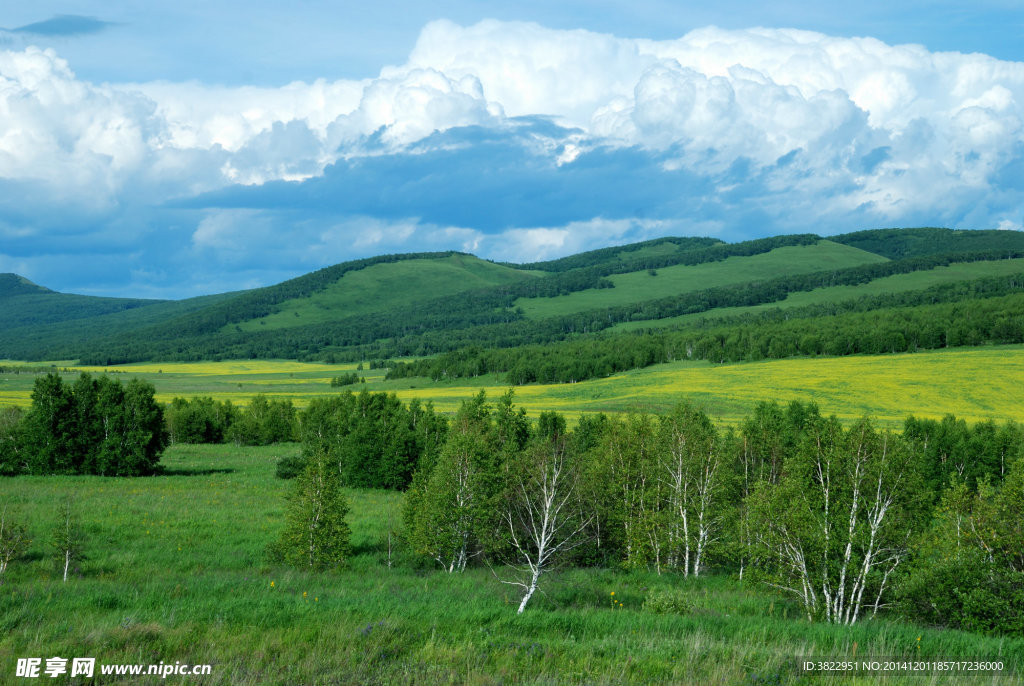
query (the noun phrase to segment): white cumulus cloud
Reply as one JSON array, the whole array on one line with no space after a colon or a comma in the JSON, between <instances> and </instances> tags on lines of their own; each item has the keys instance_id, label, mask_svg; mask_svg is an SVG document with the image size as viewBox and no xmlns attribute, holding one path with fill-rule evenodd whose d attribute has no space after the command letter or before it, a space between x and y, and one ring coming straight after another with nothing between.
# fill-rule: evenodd
<instances>
[{"instance_id":1,"label":"white cumulus cloud","mask_svg":"<svg viewBox=\"0 0 1024 686\"><path fill-rule=\"evenodd\" d=\"M540 259L592 246L589 241L648 235L647 229L714 227L735 238L789 230L811 230L919 223L982 227L1013 226L1024 213L1024 186L1017 177L1024 164L1024 63L1001 61L981 54L933 53L918 45L889 45L871 38L843 38L789 29L699 29L674 40L656 41L490 20L467 27L440 20L424 27L405 64L384 67L376 78L292 83L279 88L225 87L194 83L93 84L78 78L69 64L51 49L0 50L0 188L0 220L10 260L35 248L18 247L40 231L64 224L83 234L130 226L140 216L152 236L161 206L230 186L318 180L330 164L378 155L421 155L434 133L475 126L496 138L517 135L512 118L551 119L550 129L535 127L530 154L561 171L590 164L593 151L621 150L656 161L667 174L688 174L707 196L672 204L675 216L616 216L580 210L568 221L529 220L488 233L467 214L452 227L403 223L363 205L354 216L276 218L268 222L239 208L192 213L191 226L174 226L182 252L274 250L282 232L305 244L286 254L301 261L321 235L306 226L310 222L336 227L326 244L357 243L351 250L443 248L480 249L504 259ZM521 178L508 195L530 202L544 192ZM757 227L730 223L730 212L758 217ZM466 147L484 139L483 135L458 139ZM395 177L393 193L414 179ZM361 232L351 228L365 221L379 221ZM472 206L486 209L487 199L474 198ZM61 222L57 206L73 221ZM47 221L32 226L36 212ZM340 246L332 261L346 258Z\"/></svg>"}]
</instances>

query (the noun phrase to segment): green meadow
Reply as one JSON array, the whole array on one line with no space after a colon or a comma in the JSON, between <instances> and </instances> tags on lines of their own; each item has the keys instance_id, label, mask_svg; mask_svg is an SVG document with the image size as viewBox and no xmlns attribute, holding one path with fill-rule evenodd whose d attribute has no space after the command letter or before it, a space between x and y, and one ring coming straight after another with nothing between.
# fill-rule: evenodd
<instances>
[{"instance_id":1,"label":"green meadow","mask_svg":"<svg viewBox=\"0 0 1024 686\"><path fill-rule=\"evenodd\" d=\"M611 289L590 289L555 297L533 298L520 298L515 302L529 319L540 319L589 310L641 302L719 286L725 286L791 275L851 267L887 261L884 257L855 248L822 239L813 245L781 247L765 253L750 256L732 257L719 261L695 265L678 265L657 269L653 275L648 270L613 275L607 278L616 286Z\"/></svg>"},{"instance_id":2,"label":"green meadow","mask_svg":"<svg viewBox=\"0 0 1024 686\"><path fill-rule=\"evenodd\" d=\"M276 459L299 451L291 444L257 448L175 445L164 454L164 475L132 479L93 477L19 477L0 480L0 501L31 530L33 541L26 559L11 564L0 586L0 682L11 684L18 657L95 657L98 664L180 662L212 665L211 676L125 681L120 683L289 684L497 684L508 683L625 684L951 683L943 677L855 678L802 677L795 662L804 658L997 658L1010 670L1024 668L1024 638L992 638L877 619L846 628L806 622L798 607L765 587L722 574L694 578L610 569L574 569L549 576L542 594L522 617L515 614L517 595L485 567L450 576L414 558L390 532L398 528L401 494L348 490L354 554L346 568L336 572L308 573L268 564L264 551L281 529L287 483L273 477ZM85 558L64 584L51 559L46 540L56 521L56 506L69 498L82 523ZM654 613L644 600L665 591L683 596L687 611ZM1016 676L957 678L954 683L1015 683ZM79 683L112 683L113 677L99 677Z\"/></svg>"}]
</instances>

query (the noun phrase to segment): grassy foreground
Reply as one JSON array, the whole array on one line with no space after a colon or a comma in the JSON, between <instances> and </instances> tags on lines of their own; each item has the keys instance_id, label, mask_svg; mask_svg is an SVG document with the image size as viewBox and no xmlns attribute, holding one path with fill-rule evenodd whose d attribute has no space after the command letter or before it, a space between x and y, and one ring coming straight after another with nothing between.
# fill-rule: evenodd
<instances>
[{"instance_id":1,"label":"grassy foreground","mask_svg":"<svg viewBox=\"0 0 1024 686\"><path fill-rule=\"evenodd\" d=\"M529 385L515 388L516 402L534 416L545 410L558 410L573 420L582 412L664 411L684 399L704 408L716 421L734 426L749 415L758 402L766 399L816 401L825 415L834 414L848 422L868 414L882 426L899 427L908 414L937 419L951 413L970 422L989 420L1024 422L1024 346L989 346L891 355L803 358L717 365L706 362L674 362L575 384ZM155 385L158 401L168 403L176 396L206 395L246 405L255 393L291 399L302 408L313 398L337 394L347 389L395 392L404 402L415 398L432 401L439 411L454 412L462 401L484 388L492 399L504 393L508 385L496 375L437 382L422 378L384 381L384 370L361 370L367 384L331 388L330 378L355 369L355 364L333 365L267 360L190 363L147 363L110 367L73 367L67 378L72 379L82 370L94 372L114 371L147 379ZM0 405L29 406L35 374L0 373Z\"/></svg>"},{"instance_id":2,"label":"grassy foreground","mask_svg":"<svg viewBox=\"0 0 1024 686\"><path fill-rule=\"evenodd\" d=\"M722 684L827 683L1015 683L1014 676L962 678L919 677L854 679L799 676L794 661L806 657L998 658L1024 668L1024 639L990 638L878 620L847 628L808 623L792 603L758 586L721 575L695 579L613 570L573 570L553 575L523 616L516 616L517 595L482 568L451 576L414 561L400 546L388 554L388 530L397 526L400 494L359 491L349 492L355 555L346 569L330 573L306 573L266 564L263 551L281 530L285 483L273 477L275 459L298 450L291 445L241 449L233 446L175 446L165 456L166 475L131 480L96 477L20 477L0 480L0 503L31 528L34 540L27 559L12 564L0 583L0 683L12 683L18 657L95 657L98 664L180 662L213 665L210 677L151 678L153 683L266 684L542 683L599 684L639 683ZM57 505L69 496L83 523L87 558L64 585L48 558L46 539L55 522ZM642 608L646 597L669 588L684 593L693 609L683 614L654 614ZM80 683L109 683L114 677L98 677Z\"/></svg>"}]
</instances>

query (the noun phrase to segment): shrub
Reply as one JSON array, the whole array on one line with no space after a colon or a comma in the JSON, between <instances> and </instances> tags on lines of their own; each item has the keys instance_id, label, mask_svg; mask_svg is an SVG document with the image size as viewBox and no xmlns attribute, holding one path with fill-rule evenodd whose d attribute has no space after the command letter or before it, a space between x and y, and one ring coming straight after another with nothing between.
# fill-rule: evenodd
<instances>
[{"instance_id":1,"label":"shrub","mask_svg":"<svg viewBox=\"0 0 1024 686\"><path fill-rule=\"evenodd\" d=\"M673 614L684 615L693 612L693 603L684 592L676 590L652 591L643 602L643 610L656 614Z\"/></svg>"}]
</instances>

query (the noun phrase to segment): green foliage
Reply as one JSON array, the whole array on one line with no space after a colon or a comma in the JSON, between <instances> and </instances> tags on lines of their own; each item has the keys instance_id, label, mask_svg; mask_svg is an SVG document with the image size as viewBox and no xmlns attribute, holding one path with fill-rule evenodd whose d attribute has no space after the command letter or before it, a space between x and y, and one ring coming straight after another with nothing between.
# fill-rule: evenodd
<instances>
[{"instance_id":1,"label":"green foliage","mask_svg":"<svg viewBox=\"0 0 1024 686\"><path fill-rule=\"evenodd\" d=\"M343 483L348 486L394 489L407 488L418 463L432 461L436 455L445 432L445 420L428 405L424 407L417 402L406 407L392 394L377 394L364 391L357 395L347 391L336 397L314 399L302 414L301 435L306 456L322 451L338 464Z\"/></svg>"},{"instance_id":2,"label":"green foliage","mask_svg":"<svg viewBox=\"0 0 1024 686\"><path fill-rule=\"evenodd\" d=\"M84 372L71 388L64 384L58 374L51 373L36 380L32 396L33 402L20 427L26 470L36 474L96 474L108 476L134 476L150 474L156 471L160 456L167 442L162 410L154 400L155 389L151 384L134 378L125 386L107 376L94 377Z\"/></svg>"},{"instance_id":3,"label":"green foliage","mask_svg":"<svg viewBox=\"0 0 1024 686\"><path fill-rule=\"evenodd\" d=\"M351 372L337 376L331 378L330 383L331 387L338 387L357 384L360 383L360 376L355 372ZM365 382L364 378L361 382Z\"/></svg>"},{"instance_id":4,"label":"green foliage","mask_svg":"<svg viewBox=\"0 0 1024 686\"><path fill-rule=\"evenodd\" d=\"M1011 464L1021 454L1021 447L1024 442L1024 432L1019 425L1011 422L1000 426L991 421L977 423L971 426L951 415L947 415L941 421L918 419L912 416L905 421L903 435L909 440L914 441L925 456L926 472L924 476L929 490L937 496L954 477L965 482L974 491L982 480L995 477L1002 479Z\"/></svg>"},{"instance_id":5,"label":"green foliage","mask_svg":"<svg viewBox=\"0 0 1024 686\"><path fill-rule=\"evenodd\" d=\"M336 466L325 455L319 454L312 457L303 471L293 482L293 489L289 497L284 531L271 554L294 566L318 570L339 567L351 556L350 529L346 521L350 509L342 490Z\"/></svg>"},{"instance_id":6,"label":"green foliage","mask_svg":"<svg viewBox=\"0 0 1024 686\"><path fill-rule=\"evenodd\" d=\"M996 569L977 548L971 547L945 557L937 556L914 566L899 589L898 611L912 621L935 626L942 626L992 635L1024 635L1024 574L1010 570Z\"/></svg>"},{"instance_id":7,"label":"green foliage","mask_svg":"<svg viewBox=\"0 0 1024 686\"><path fill-rule=\"evenodd\" d=\"M273 443L294 441L299 435L299 426L297 413L290 399L267 399L264 395L258 394L230 425L225 435L228 440L240 445L268 445Z\"/></svg>"},{"instance_id":8,"label":"green foliage","mask_svg":"<svg viewBox=\"0 0 1024 686\"><path fill-rule=\"evenodd\" d=\"M725 441L703 411L683 402L666 415L631 414L624 419L598 419L599 432L595 443L595 427L585 426L588 459L584 479L585 500L595 511L595 542L585 553L585 558L631 568L644 568L659 572L676 569L686 575L699 575L710 566L726 559L725 524L733 518L737 498L731 441Z\"/></svg>"},{"instance_id":9,"label":"green foliage","mask_svg":"<svg viewBox=\"0 0 1024 686\"><path fill-rule=\"evenodd\" d=\"M167 430L171 443L221 443L228 439L231 427L240 414L230 401L215 401L209 397L193 397L190 401L176 396L165 411Z\"/></svg>"},{"instance_id":10,"label":"green foliage","mask_svg":"<svg viewBox=\"0 0 1024 686\"><path fill-rule=\"evenodd\" d=\"M891 229L867 230L831 237L831 240L885 256L893 260L952 252L1001 250L1007 252L1024 249L1024 237L1019 232L1013 233L997 230L952 230L940 228L913 228L909 229Z\"/></svg>"},{"instance_id":11,"label":"green foliage","mask_svg":"<svg viewBox=\"0 0 1024 686\"><path fill-rule=\"evenodd\" d=\"M650 257L659 258L685 252L692 252L719 245L726 245L717 239L694 237L666 237L627 245L598 249L548 261L522 264L520 268L550 272L563 272L588 267L604 266L611 269L633 271L637 261Z\"/></svg>"},{"instance_id":12,"label":"green foliage","mask_svg":"<svg viewBox=\"0 0 1024 686\"><path fill-rule=\"evenodd\" d=\"M916 621L990 634L1024 635L1024 466L1024 460L1017 459L1000 486L992 486L987 476L979 483L977 492L972 492L964 481L955 479L943 494L929 528L919 536L909 571L900 587L898 609L905 617Z\"/></svg>"},{"instance_id":13,"label":"green foliage","mask_svg":"<svg viewBox=\"0 0 1024 686\"><path fill-rule=\"evenodd\" d=\"M498 401L495 408L493 417L494 421L495 439L500 450L507 454L512 454L523 449L530 437L530 429L524 408L515 408L513 403L514 391L510 388ZM564 419L562 425L564 430Z\"/></svg>"},{"instance_id":14,"label":"green foliage","mask_svg":"<svg viewBox=\"0 0 1024 686\"><path fill-rule=\"evenodd\" d=\"M676 590L657 590L648 594L643 603L642 610L656 614L663 614L686 615L693 612L694 606L689 594Z\"/></svg>"},{"instance_id":15,"label":"green foliage","mask_svg":"<svg viewBox=\"0 0 1024 686\"><path fill-rule=\"evenodd\" d=\"M437 562L446 572L462 572L471 559L479 556L487 544L493 545L499 517L497 502L501 495L500 470L495 432L483 392L470 400L465 401L454 419L446 440L436 460L417 471L407 495L403 516L408 540L415 551Z\"/></svg>"},{"instance_id":16,"label":"green foliage","mask_svg":"<svg viewBox=\"0 0 1024 686\"><path fill-rule=\"evenodd\" d=\"M538 437L549 442L554 442L566 435L566 422L564 416L552 411L546 411L541 413L538 419L537 432Z\"/></svg>"},{"instance_id":17,"label":"green foliage","mask_svg":"<svg viewBox=\"0 0 1024 686\"><path fill-rule=\"evenodd\" d=\"M750 498L751 524L758 551L754 568L761 578L800 599L809 618L820 618L833 623L854 624L863 613L874 612L889 602L891 593L890 576L908 555L907 540L921 528L920 511L927 501L919 477L921 469L921 456L897 435L876 432L866 419L845 430L834 418L814 420L806 426L795 454L785 457L777 484L761 483Z\"/></svg>"},{"instance_id":18,"label":"green foliage","mask_svg":"<svg viewBox=\"0 0 1024 686\"><path fill-rule=\"evenodd\" d=\"M3 582L3 575L11 562L21 557L27 550L30 543L27 532L24 526L18 523L8 516L6 505L0 511L0 582Z\"/></svg>"},{"instance_id":19,"label":"green foliage","mask_svg":"<svg viewBox=\"0 0 1024 686\"><path fill-rule=\"evenodd\" d=\"M22 433L22 420L24 413L19 407L0 408L0 476L7 476L17 474L25 468L25 459L23 454L24 444Z\"/></svg>"},{"instance_id":20,"label":"green foliage","mask_svg":"<svg viewBox=\"0 0 1024 686\"><path fill-rule=\"evenodd\" d=\"M585 501L591 502L595 512L595 545L612 565L618 563L627 568L647 568L650 563L657 565L654 534L660 523L652 516L658 494L655 473L657 437L657 422L651 415L630 413L625 419L609 419L598 446L590 455L595 456L586 467L584 478Z\"/></svg>"},{"instance_id":21,"label":"green foliage","mask_svg":"<svg viewBox=\"0 0 1024 686\"><path fill-rule=\"evenodd\" d=\"M292 479L296 477L304 471L308 464L308 459L300 455L281 457L277 462L275 468L275 474L277 478L286 479Z\"/></svg>"}]
</instances>

